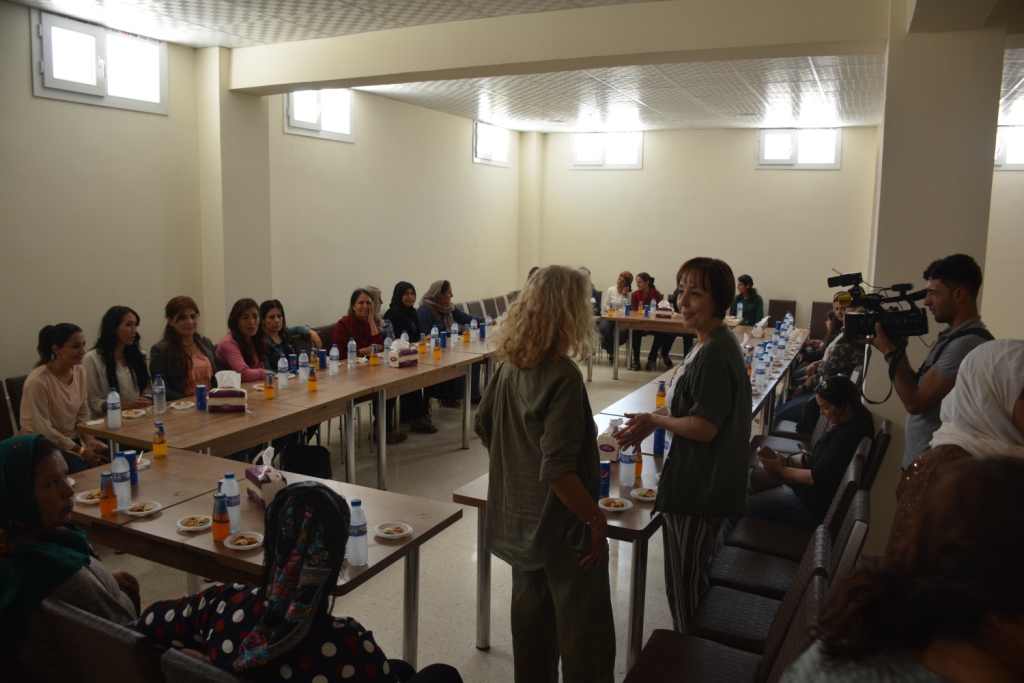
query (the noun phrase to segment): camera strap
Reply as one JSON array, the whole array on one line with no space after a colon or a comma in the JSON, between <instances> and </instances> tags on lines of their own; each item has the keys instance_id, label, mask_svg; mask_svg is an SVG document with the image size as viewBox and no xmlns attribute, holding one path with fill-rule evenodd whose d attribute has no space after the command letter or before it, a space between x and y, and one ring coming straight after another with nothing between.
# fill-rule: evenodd
<instances>
[{"instance_id":1,"label":"camera strap","mask_svg":"<svg viewBox=\"0 0 1024 683\"><path fill-rule=\"evenodd\" d=\"M897 347L891 354L887 354L887 360L890 356L892 360L888 368L888 373L890 384L889 390L884 398L878 401L868 398L864 392L862 383L861 395L866 402L872 405L881 405L888 401L892 394L894 387L894 379L897 366L905 353L908 343L908 339L904 338ZM872 345L867 345L865 350L864 369L864 376L866 377L868 372L869 364L873 349Z\"/></svg>"},{"instance_id":2,"label":"camera strap","mask_svg":"<svg viewBox=\"0 0 1024 683\"><path fill-rule=\"evenodd\" d=\"M953 341L959 338L972 335L981 337L988 341L994 340L994 336L986 328L972 327L949 335L939 343L937 351L934 358L930 363L926 361L920 366L917 372L917 377L918 381L936 364L948 345Z\"/></svg>"}]
</instances>

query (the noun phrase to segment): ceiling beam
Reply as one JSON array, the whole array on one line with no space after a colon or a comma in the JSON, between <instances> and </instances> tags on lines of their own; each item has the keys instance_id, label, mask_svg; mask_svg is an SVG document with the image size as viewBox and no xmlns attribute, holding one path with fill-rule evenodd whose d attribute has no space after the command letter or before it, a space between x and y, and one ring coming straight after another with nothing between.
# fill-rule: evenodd
<instances>
[{"instance_id":1,"label":"ceiling beam","mask_svg":"<svg viewBox=\"0 0 1024 683\"><path fill-rule=\"evenodd\" d=\"M304 89L350 87L448 79L514 75L644 64L827 55L882 54L887 48L888 0L714 0L668 0L498 17L236 49L232 51L231 90L256 95L268 95Z\"/></svg>"}]
</instances>

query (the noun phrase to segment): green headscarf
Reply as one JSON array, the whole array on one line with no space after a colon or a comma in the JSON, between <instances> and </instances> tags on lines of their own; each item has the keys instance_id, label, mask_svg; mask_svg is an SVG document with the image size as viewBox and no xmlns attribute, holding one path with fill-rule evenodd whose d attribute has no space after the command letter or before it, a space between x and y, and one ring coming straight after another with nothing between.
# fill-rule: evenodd
<instances>
[{"instance_id":1,"label":"green headscarf","mask_svg":"<svg viewBox=\"0 0 1024 683\"><path fill-rule=\"evenodd\" d=\"M35 472L34 451L40 435L27 435L0 441L0 617L0 641L12 656L17 653L27 634L32 610L56 588L90 562L91 549L84 532L74 524L44 528L35 495Z\"/></svg>"}]
</instances>

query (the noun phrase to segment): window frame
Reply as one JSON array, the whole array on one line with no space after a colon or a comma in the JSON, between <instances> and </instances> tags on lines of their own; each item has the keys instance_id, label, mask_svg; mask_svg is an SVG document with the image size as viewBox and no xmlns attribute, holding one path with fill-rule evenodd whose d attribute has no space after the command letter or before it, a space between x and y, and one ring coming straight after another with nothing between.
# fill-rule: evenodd
<instances>
[{"instance_id":1,"label":"window frame","mask_svg":"<svg viewBox=\"0 0 1024 683\"><path fill-rule=\"evenodd\" d=\"M1018 129L1021 137L1020 144L1024 145L1024 126L998 126L997 130L996 147L994 159L994 171L1024 171L1024 163L1006 163L1006 145L1003 144L1004 130L1009 128Z\"/></svg>"},{"instance_id":2,"label":"window frame","mask_svg":"<svg viewBox=\"0 0 1024 683\"><path fill-rule=\"evenodd\" d=\"M602 132L590 132L572 133L570 143L570 170L643 170L644 131L623 131L614 133ZM599 159L592 161L579 159L577 155L577 145L583 135L590 136L599 136L603 141L607 140L607 136L616 135L636 135L637 161L631 164L607 163L606 158L607 146L603 144Z\"/></svg>"},{"instance_id":3,"label":"window frame","mask_svg":"<svg viewBox=\"0 0 1024 683\"><path fill-rule=\"evenodd\" d=\"M33 86L34 96L106 107L164 115L169 115L167 42L116 30L33 8L30 13ZM152 102L111 95L107 94L106 72L107 62L106 39L107 35L115 35L155 45L158 49L160 102ZM97 86L91 86L74 81L68 81L55 78L52 71L53 53L50 32L53 26L93 36L96 41L97 72Z\"/></svg>"},{"instance_id":4,"label":"window frame","mask_svg":"<svg viewBox=\"0 0 1024 683\"><path fill-rule=\"evenodd\" d=\"M282 97L283 107L283 133L346 143L355 143L355 136L354 95L352 89L329 89L348 92L349 133L342 133L322 129L322 107L319 94L322 90L288 92ZM294 107L294 96L298 92L317 92L318 117L316 123L293 119L291 113Z\"/></svg>"},{"instance_id":5,"label":"window frame","mask_svg":"<svg viewBox=\"0 0 1024 683\"><path fill-rule=\"evenodd\" d=\"M480 164L508 168L510 167L511 147L511 131L509 129L479 121L474 121L473 132L473 144L472 148L473 156L473 162ZM481 126L485 129L501 130L505 132L506 140L505 160L495 159L491 156L484 156L480 150Z\"/></svg>"},{"instance_id":6,"label":"window frame","mask_svg":"<svg viewBox=\"0 0 1024 683\"><path fill-rule=\"evenodd\" d=\"M811 128L762 128L757 130L756 145L755 169L760 170L841 170L842 152L842 127L831 128L813 127ZM835 159L832 164L799 162L799 156L800 136L801 132L810 130L830 130L835 132ZM764 157L767 135L785 133L789 135L792 149L792 155L791 160L768 159Z\"/></svg>"}]
</instances>

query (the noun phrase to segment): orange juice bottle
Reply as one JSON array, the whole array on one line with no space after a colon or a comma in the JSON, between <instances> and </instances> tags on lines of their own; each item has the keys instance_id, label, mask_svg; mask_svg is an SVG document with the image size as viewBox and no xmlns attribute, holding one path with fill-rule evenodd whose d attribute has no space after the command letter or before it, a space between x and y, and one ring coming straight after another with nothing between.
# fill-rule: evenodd
<instances>
[{"instance_id":1,"label":"orange juice bottle","mask_svg":"<svg viewBox=\"0 0 1024 683\"><path fill-rule=\"evenodd\" d=\"M433 350L433 358L436 359L441 359L442 354L441 353L441 348L439 344L435 344Z\"/></svg>"},{"instance_id":2,"label":"orange juice bottle","mask_svg":"<svg viewBox=\"0 0 1024 683\"><path fill-rule=\"evenodd\" d=\"M112 516L116 515L117 505L117 501L113 485L112 474L110 471L101 473L100 486L101 496L99 502L100 511L102 516Z\"/></svg>"},{"instance_id":3,"label":"orange juice bottle","mask_svg":"<svg viewBox=\"0 0 1024 683\"><path fill-rule=\"evenodd\" d=\"M275 390L276 388L274 382L275 377L274 373L268 371L265 374L264 390L263 394L265 399L273 399L275 396Z\"/></svg>"},{"instance_id":4,"label":"orange juice bottle","mask_svg":"<svg viewBox=\"0 0 1024 683\"><path fill-rule=\"evenodd\" d=\"M371 350L369 356L369 365L374 366L379 365L379 359L376 344L371 344Z\"/></svg>"},{"instance_id":5,"label":"orange juice bottle","mask_svg":"<svg viewBox=\"0 0 1024 683\"><path fill-rule=\"evenodd\" d=\"M638 478L642 476L643 464L643 457L642 453L637 453L635 465L635 471L634 476Z\"/></svg>"},{"instance_id":6,"label":"orange juice bottle","mask_svg":"<svg viewBox=\"0 0 1024 683\"><path fill-rule=\"evenodd\" d=\"M214 494L214 505L212 517L212 532L214 541L224 541L230 534L230 520L227 508L227 499L225 494L219 492Z\"/></svg>"},{"instance_id":7,"label":"orange juice bottle","mask_svg":"<svg viewBox=\"0 0 1024 683\"><path fill-rule=\"evenodd\" d=\"M420 337L417 345L419 354L426 354L426 341L425 334L421 332Z\"/></svg>"},{"instance_id":8,"label":"orange juice bottle","mask_svg":"<svg viewBox=\"0 0 1024 683\"><path fill-rule=\"evenodd\" d=\"M462 339L463 343L468 344L470 341L470 330L469 326L464 326L462 335Z\"/></svg>"},{"instance_id":9,"label":"orange juice bottle","mask_svg":"<svg viewBox=\"0 0 1024 683\"><path fill-rule=\"evenodd\" d=\"M666 394L665 381L660 381L656 395L656 407L659 408L666 406Z\"/></svg>"},{"instance_id":10,"label":"orange juice bottle","mask_svg":"<svg viewBox=\"0 0 1024 683\"><path fill-rule=\"evenodd\" d=\"M309 374L307 382L308 392L316 392L318 388L318 382L316 370L316 366L311 363L309 367Z\"/></svg>"},{"instance_id":11,"label":"orange juice bottle","mask_svg":"<svg viewBox=\"0 0 1024 683\"><path fill-rule=\"evenodd\" d=\"M164 421L156 421L154 424L153 451L154 457L165 457L167 454L167 446L164 425Z\"/></svg>"}]
</instances>

